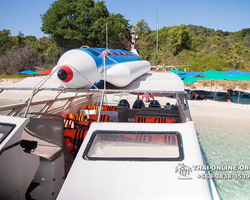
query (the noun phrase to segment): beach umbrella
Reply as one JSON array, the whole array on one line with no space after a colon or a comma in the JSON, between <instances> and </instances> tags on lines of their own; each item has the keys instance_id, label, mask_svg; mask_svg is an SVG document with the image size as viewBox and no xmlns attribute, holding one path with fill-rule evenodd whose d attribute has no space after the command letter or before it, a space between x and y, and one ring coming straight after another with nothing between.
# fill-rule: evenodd
<instances>
[{"instance_id":1,"label":"beach umbrella","mask_svg":"<svg viewBox=\"0 0 250 200\"><path fill-rule=\"evenodd\" d=\"M214 70L210 70L208 71L203 73L200 75L204 78L202 79L213 80L217 80L216 87L215 86L214 100L215 100L217 89L218 84L218 80L226 79L228 77L223 74L228 73L226 72L222 72Z\"/></svg>"},{"instance_id":2,"label":"beach umbrella","mask_svg":"<svg viewBox=\"0 0 250 200\"><path fill-rule=\"evenodd\" d=\"M38 75L37 74L41 71L36 71L31 73L30 74Z\"/></svg>"},{"instance_id":3,"label":"beach umbrella","mask_svg":"<svg viewBox=\"0 0 250 200\"><path fill-rule=\"evenodd\" d=\"M190 77L193 76L198 76L202 74L203 73L205 72L199 72L191 71L183 75L179 75L179 77L183 79L184 78Z\"/></svg>"},{"instance_id":4,"label":"beach umbrella","mask_svg":"<svg viewBox=\"0 0 250 200\"><path fill-rule=\"evenodd\" d=\"M207 71L202 73L200 76L206 76L216 74L219 72L215 70L209 70Z\"/></svg>"},{"instance_id":5,"label":"beach umbrella","mask_svg":"<svg viewBox=\"0 0 250 200\"><path fill-rule=\"evenodd\" d=\"M237 75L229 76L227 78L227 80L244 81L250 80L250 75L242 74L235 74Z\"/></svg>"},{"instance_id":6,"label":"beach umbrella","mask_svg":"<svg viewBox=\"0 0 250 200\"><path fill-rule=\"evenodd\" d=\"M224 74L224 75L229 76L231 76L241 74L250 75L250 73L248 72L240 71L235 69L233 70L232 70Z\"/></svg>"},{"instance_id":7,"label":"beach umbrella","mask_svg":"<svg viewBox=\"0 0 250 200\"><path fill-rule=\"evenodd\" d=\"M30 70L26 70L26 71L19 72L19 74L31 74L35 71Z\"/></svg>"},{"instance_id":8,"label":"beach umbrella","mask_svg":"<svg viewBox=\"0 0 250 200\"><path fill-rule=\"evenodd\" d=\"M189 83L191 83L196 82L205 78L202 77L188 77L184 79L183 82L184 84Z\"/></svg>"},{"instance_id":9,"label":"beach umbrella","mask_svg":"<svg viewBox=\"0 0 250 200\"><path fill-rule=\"evenodd\" d=\"M250 79L250 75L244 74L235 74L237 75L230 76L226 79L228 80L243 81L249 81ZM240 96L240 91L239 89L238 98L238 102L239 104ZM240 84L241 86L241 81Z\"/></svg>"},{"instance_id":10,"label":"beach umbrella","mask_svg":"<svg viewBox=\"0 0 250 200\"><path fill-rule=\"evenodd\" d=\"M176 69L172 69L168 71L171 72L172 72L176 74L176 72L177 70L177 74L183 74L187 73L178 69L176 70Z\"/></svg>"},{"instance_id":11,"label":"beach umbrella","mask_svg":"<svg viewBox=\"0 0 250 200\"><path fill-rule=\"evenodd\" d=\"M50 74L52 70L52 69L44 71L39 71L38 74L41 75Z\"/></svg>"}]
</instances>

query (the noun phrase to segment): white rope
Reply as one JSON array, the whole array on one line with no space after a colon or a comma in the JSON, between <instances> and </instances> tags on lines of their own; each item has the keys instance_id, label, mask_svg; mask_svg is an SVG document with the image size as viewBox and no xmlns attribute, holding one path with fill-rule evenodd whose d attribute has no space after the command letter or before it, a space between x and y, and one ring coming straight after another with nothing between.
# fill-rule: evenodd
<instances>
[{"instance_id":1,"label":"white rope","mask_svg":"<svg viewBox=\"0 0 250 200\"><path fill-rule=\"evenodd\" d=\"M33 89L37 90L45 83L46 83L51 76L61 68L59 67L55 70L54 71L54 72L50 74L39 82L36 86L35 84L35 88L34 86ZM68 65L64 65L62 66L66 66L73 69L84 78L87 82L91 84L91 87L92 85L95 89L99 90L100 89L93 84L95 83L91 83L91 81L80 72L75 68L72 66ZM42 85L39 85L40 84Z\"/></svg>"}]
</instances>

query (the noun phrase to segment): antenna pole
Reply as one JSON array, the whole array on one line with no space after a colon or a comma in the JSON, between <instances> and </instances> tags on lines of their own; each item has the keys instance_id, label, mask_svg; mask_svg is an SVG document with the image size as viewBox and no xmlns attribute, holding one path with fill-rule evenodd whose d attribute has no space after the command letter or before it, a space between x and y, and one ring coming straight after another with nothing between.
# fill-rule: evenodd
<instances>
[{"instance_id":1,"label":"antenna pole","mask_svg":"<svg viewBox=\"0 0 250 200\"><path fill-rule=\"evenodd\" d=\"M106 22L106 49L108 49L108 27Z\"/></svg>"}]
</instances>

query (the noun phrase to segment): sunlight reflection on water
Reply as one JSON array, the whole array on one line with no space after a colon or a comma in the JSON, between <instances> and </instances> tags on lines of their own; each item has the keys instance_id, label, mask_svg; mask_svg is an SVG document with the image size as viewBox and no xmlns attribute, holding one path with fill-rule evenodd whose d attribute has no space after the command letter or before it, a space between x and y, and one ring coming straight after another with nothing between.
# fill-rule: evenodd
<instances>
[{"instance_id":1,"label":"sunlight reflection on water","mask_svg":"<svg viewBox=\"0 0 250 200\"><path fill-rule=\"evenodd\" d=\"M221 166L223 165L238 166L236 167L245 166L250 166L250 159L249 155L250 149L250 132L249 125L245 124L236 124L233 120L224 122L214 120L210 122L202 120L197 120L195 123L198 134L199 140L202 148L205 153L206 160L209 165L217 165ZM222 199L229 200L250 199L250 179L240 180L242 179L234 179L230 180L214 180L219 194ZM231 173L232 175L239 174L250 174L250 169L245 171L211 171L212 174L224 174Z\"/></svg>"}]
</instances>

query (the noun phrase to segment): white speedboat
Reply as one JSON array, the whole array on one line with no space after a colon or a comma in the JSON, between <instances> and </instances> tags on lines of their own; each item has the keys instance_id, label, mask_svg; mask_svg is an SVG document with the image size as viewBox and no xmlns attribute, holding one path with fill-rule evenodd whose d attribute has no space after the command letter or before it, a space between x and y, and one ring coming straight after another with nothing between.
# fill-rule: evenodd
<instances>
[{"instance_id":1,"label":"white speedboat","mask_svg":"<svg viewBox=\"0 0 250 200\"><path fill-rule=\"evenodd\" d=\"M201 166L205 165L194 124L190 114L187 98L183 83L179 77L172 73L166 72L148 72L122 89L112 88L96 90L70 89L41 87L40 89L33 90L31 98L26 103L22 103L0 107L0 111L6 111L6 115L0 116L0 195L1 199L88 199L92 200L107 199L111 200L124 199L204 199L219 199L216 189L212 180L203 180L198 177L206 177L207 171L195 171L192 166ZM38 92L43 92L48 90L59 91L55 98L47 100L32 101L34 95ZM1 90L32 90L32 88L18 88L1 88ZM37 111L30 113L29 108L41 105ZM64 95L70 93L69 97Z\"/></svg>"}]
</instances>

